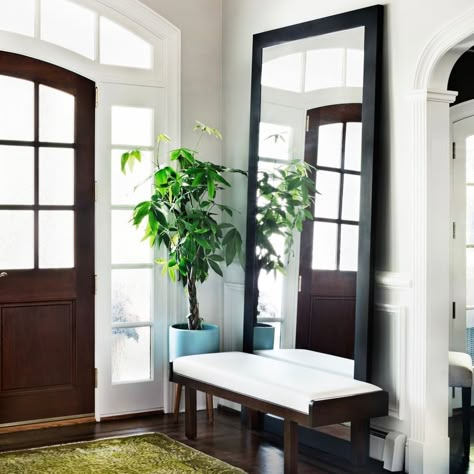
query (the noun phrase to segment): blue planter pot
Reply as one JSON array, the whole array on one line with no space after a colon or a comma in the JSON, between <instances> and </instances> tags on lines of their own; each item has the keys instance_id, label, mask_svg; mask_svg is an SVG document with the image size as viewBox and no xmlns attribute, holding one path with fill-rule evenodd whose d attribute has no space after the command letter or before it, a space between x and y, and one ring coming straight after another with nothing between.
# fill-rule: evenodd
<instances>
[{"instance_id":1,"label":"blue planter pot","mask_svg":"<svg viewBox=\"0 0 474 474\"><path fill-rule=\"evenodd\" d=\"M255 350L266 350L273 349L274 347L275 327L268 324L261 323L257 323L254 327L253 348Z\"/></svg>"},{"instance_id":2,"label":"blue planter pot","mask_svg":"<svg viewBox=\"0 0 474 474\"><path fill-rule=\"evenodd\" d=\"M210 324L203 324L203 329L199 330L189 330L186 324L174 324L169 327L169 360L172 361L177 358L182 356L207 353L219 352L220 346L220 331L218 326Z\"/></svg>"}]
</instances>

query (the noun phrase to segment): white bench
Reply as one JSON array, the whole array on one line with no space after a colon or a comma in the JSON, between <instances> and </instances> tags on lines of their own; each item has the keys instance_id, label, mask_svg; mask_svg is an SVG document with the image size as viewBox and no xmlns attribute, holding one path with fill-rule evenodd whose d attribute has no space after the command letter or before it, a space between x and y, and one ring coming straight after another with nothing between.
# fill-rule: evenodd
<instances>
[{"instance_id":1,"label":"white bench","mask_svg":"<svg viewBox=\"0 0 474 474\"><path fill-rule=\"evenodd\" d=\"M323 353L302 349L273 349L271 350L260 350L253 352L257 355L274 359L288 362L305 367L322 370L328 372L348 377L353 378L354 374L354 360Z\"/></svg>"},{"instance_id":2,"label":"white bench","mask_svg":"<svg viewBox=\"0 0 474 474\"><path fill-rule=\"evenodd\" d=\"M388 415L388 394L374 385L359 381L347 376L307 367L282 360L239 352L229 352L188 356L179 358L171 363L170 380L185 386L185 422L186 436L191 439L196 439L196 389L241 404L249 409L282 417L284 421L284 437L285 473L296 473L298 444L297 437L297 424L309 427L315 427L351 421L351 433L352 457L354 464L365 464L368 458L369 442L369 418Z\"/></svg>"}]
</instances>

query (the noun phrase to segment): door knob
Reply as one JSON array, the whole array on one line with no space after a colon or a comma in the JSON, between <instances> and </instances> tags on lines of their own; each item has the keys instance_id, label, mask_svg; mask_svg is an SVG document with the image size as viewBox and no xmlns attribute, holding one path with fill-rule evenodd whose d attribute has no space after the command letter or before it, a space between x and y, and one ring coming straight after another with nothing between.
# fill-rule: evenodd
<instances>
[{"instance_id":1,"label":"door knob","mask_svg":"<svg viewBox=\"0 0 474 474\"><path fill-rule=\"evenodd\" d=\"M0 278L2 278L8 276L7 272L1 272L0 274Z\"/></svg>"}]
</instances>

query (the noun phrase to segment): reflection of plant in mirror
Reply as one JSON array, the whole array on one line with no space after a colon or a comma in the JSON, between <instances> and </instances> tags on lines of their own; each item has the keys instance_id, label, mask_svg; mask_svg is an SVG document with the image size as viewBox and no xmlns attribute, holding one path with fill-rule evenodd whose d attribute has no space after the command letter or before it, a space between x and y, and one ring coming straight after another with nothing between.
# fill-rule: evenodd
<instances>
[{"instance_id":1,"label":"reflection of plant in mirror","mask_svg":"<svg viewBox=\"0 0 474 474\"><path fill-rule=\"evenodd\" d=\"M218 191L228 188L232 185L224 178L224 173L238 173L246 175L244 171L229 168L209 162L204 162L196 159L197 151L186 148L178 148L169 153L170 161L177 161L176 169L169 165L159 165L158 158L153 175L154 183L151 199L135 205L132 222L137 228L143 220L147 224L144 239L148 239L151 245L159 247L164 246L168 252L167 258L156 260L173 281L180 280L187 291L189 308L188 329L201 329L202 319L200 318L196 287L196 282L203 283L208 277L210 269L222 276L221 263L231 264L237 254L240 258L242 240L239 232L232 223L218 223L219 212L226 213L232 217L233 213L232 208L217 202ZM132 170L135 160L141 161L141 150L132 150L122 155L122 169L124 173L127 166ZM209 135L219 139L222 135L216 130L197 121L194 130L199 133L198 145L203 135ZM159 135L157 155L161 144L171 141L166 135Z\"/></svg>"},{"instance_id":2,"label":"reflection of plant in mirror","mask_svg":"<svg viewBox=\"0 0 474 474\"><path fill-rule=\"evenodd\" d=\"M300 160L294 160L285 165L277 166L272 170L258 170L257 198L256 234L257 270L259 274L262 269L268 272L273 271L284 272L285 266L293 254L294 231L302 232L304 220L313 219L310 209L316 190L313 180L307 176L312 166ZM275 236L282 236L284 240L284 248L283 255L277 251L271 240Z\"/></svg>"}]
</instances>

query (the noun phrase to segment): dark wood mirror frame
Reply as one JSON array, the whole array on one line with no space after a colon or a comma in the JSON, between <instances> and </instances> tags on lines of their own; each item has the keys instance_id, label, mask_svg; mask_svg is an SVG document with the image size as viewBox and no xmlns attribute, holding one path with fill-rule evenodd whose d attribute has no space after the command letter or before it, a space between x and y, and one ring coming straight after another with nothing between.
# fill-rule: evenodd
<instances>
[{"instance_id":1,"label":"dark wood mirror frame","mask_svg":"<svg viewBox=\"0 0 474 474\"><path fill-rule=\"evenodd\" d=\"M243 348L245 352L253 352L253 329L257 319L254 312L257 289L256 257L255 248L257 175L258 157L259 129L261 110L261 81L263 49L284 43L364 26L364 73L362 109L362 157L358 265L356 289L356 314L354 350L355 367L354 378L361 380L370 380L370 334L373 309L374 269L374 242L375 195L377 154L379 149L379 132L381 92L383 5L376 5L365 8L286 27L254 35L253 44L251 98L247 223L245 295L244 315Z\"/></svg>"}]
</instances>

